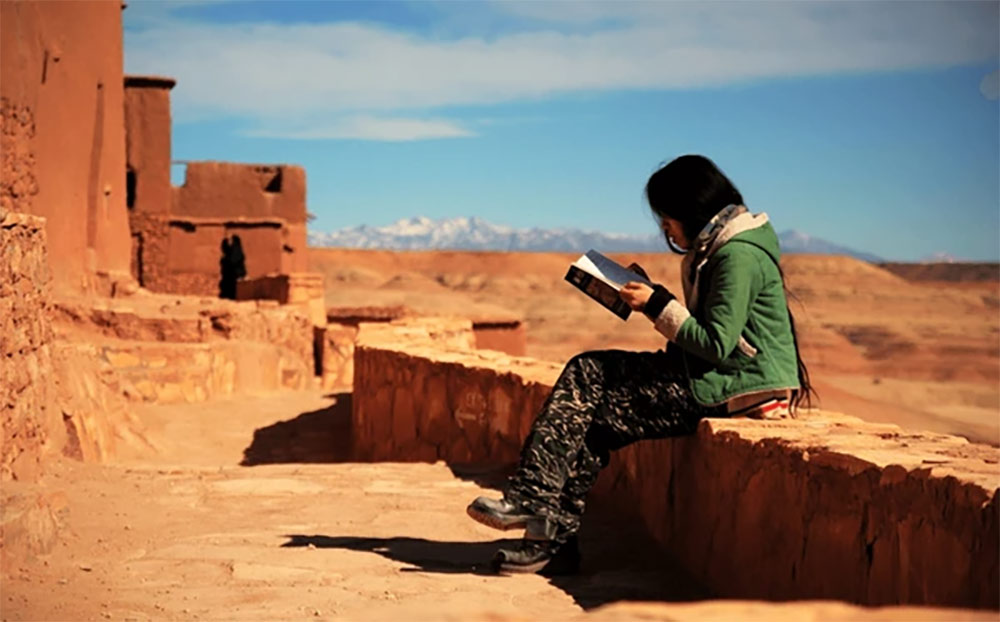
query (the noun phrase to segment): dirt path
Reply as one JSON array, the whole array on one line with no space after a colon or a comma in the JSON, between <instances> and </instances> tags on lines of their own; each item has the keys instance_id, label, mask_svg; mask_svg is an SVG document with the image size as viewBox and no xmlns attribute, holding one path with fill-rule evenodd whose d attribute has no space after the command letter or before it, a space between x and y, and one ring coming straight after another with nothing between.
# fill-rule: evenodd
<instances>
[{"instance_id":1,"label":"dirt path","mask_svg":"<svg viewBox=\"0 0 1000 622\"><path fill-rule=\"evenodd\" d=\"M120 464L99 466L69 462L53 465L44 485L64 494L63 528L52 552L34 561L5 566L1 603L3 620L162 619L237 620L314 619L412 619L430 616L462 619L492 613L519 618L552 619L617 600L681 599L699 594L691 584L663 570L671 565L650 556L646 543L622 540L596 512L582 537L586 564L581 575L555 581L536 576L501 577L490 574L486 563L505 535L476 524L463 514L469 499L488 491L480 482L491 478L438 464L346 463L349 396L325 397L317 393L288 393L269 397L202 404L148 407L141 412L158 455L126 455Z\"/></svg>"}]
</instances>

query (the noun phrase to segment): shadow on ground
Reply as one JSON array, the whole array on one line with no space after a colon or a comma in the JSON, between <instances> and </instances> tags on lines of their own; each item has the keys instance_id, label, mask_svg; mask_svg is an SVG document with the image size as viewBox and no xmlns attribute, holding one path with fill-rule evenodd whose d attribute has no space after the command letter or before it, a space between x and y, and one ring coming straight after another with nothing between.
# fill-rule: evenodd
<instances>
[{"instance_id":1,"label":"shadow on ground","mask_svg":"<svg viewBox=\"0 0 1000 622\"><path fill-rule=\"evenodd\" d=\"M331 405L322 409L304 413L290 420L278 422L256 430L251 443L244 451L242 466L283 463L332 463L349 461L351 457L351 393L345 392L326 396L335 399Z\"/></svg>"},{"instance_id":2,"label":"shadow on ground","mask_svg":"<svg viewBox=\"0 0 1000 622\"><path fill-rule=\"evenodd\" d=\"M547 578L551 584L567 593L582 607L587 609L622 600L660 601L686 601L706 598L708 593L682 571L645 535L645 531L624 508L594 503L588 509L580 536L583 561L579 574ZM338 549L373 553L405 565L400 572L487 575L500 580L507 579L491 570L491 560L498 548L516 546L518 539L499 539L491 541L438 541L406 536L381 538L346 535L296 535L288 535L283 547L314 547L318 549ZM245 466L281 463L332 463L352 461L351 424L351 393L345 392L326 396L334 400L330 406L257 429L241 463ZM455 477L499 492L513 469L513 465L475 464L448 464Z\"/></svg>"},{"instance_id":3,"label":"shadow on ground","mask_svg":"<svg viewBox=\"0 0 1000 622\"><path fill-rule=\"evenodd\" d=\"M343 392L323 396L334 401L330 406L317 410L303 413L292 419L278 422L255 430L250 444L245 450L240 466L287 463L338 463L358 460L353 454L351 420L352 396L350 392ZM514 465L472 463L448 465L455 477L473 482L482 487L499 490L513 471Z\"/></svg>"},{"instance_id":4,"label":"shadow on ground","mask_svg":"<svg viewBox=\"0 0 1000 622\"><path fill-rule=\"evenodd\" d=\"M289 540L281 547L305 547L312 546L319 549L337 549L375 553L389 559L410 565L401 569L402 572L424 572L428 573L493 575L489 562L496 549L505 546L514 546L518 541L514 539L504 539L487 542L446 542L407 537L373 538L369 537L308 535L288 535Z\"/></svg>"},{"instance_id":5,"label":"shadow on ground","mask_svg":"<svg viewBox=\"0 0 1000 622\"><path fill-rule=\"evenodd\" d=\"M653 546L637 530L623 532L603 510L594 515L589 514L580 535L583 560L580 572L573 575L547 577L549 582L569 595L585 610L619 601L688 601L708 598L708 593ZM500 581L508 578L493 571L490 562L498 548L516 546L519 539L500 539L489 541L439 541L403 536L385 538L294 534L284 536L289 539L281 547L314 547L318 549L338 549L372 553L405 565L400 573L468 574L493 577Z\"/></svg>"}]
</instances>

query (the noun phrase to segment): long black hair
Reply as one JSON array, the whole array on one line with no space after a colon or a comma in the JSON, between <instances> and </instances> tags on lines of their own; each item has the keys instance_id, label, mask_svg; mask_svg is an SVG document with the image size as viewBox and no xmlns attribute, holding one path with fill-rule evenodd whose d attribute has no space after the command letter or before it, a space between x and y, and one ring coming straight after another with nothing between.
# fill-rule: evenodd
<instances>
[{"instance_id":1,"label":"long black hair","mask_svg":"<svg viewBox=\"0 0 1000 622\"><path fill-rule=\"evenodd\" d=\"M710 159L699 155L683 155L663 166L650 177L645 188L645 194L651 210L659 219L667 217L680 222L687 240L692 243L713 217L730 205L744 205L743 197L735 186ZM792 401L792 411L797 410L803 402L811 407L815 391L811 384L808 370L801 356L793 314L789 307L788 314L796 355L800 390L795 392ZM673 252L683 254L690 249L679 249L665 232L666 243ZM787 297L794 297L785 284L784 274L779 264L778 268Z\"/></svg>"}]
</instances>

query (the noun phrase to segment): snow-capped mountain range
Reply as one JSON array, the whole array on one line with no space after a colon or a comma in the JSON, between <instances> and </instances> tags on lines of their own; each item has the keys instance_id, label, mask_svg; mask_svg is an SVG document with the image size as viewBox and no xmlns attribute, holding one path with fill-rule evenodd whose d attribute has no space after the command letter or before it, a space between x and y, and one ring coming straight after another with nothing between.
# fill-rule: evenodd
<instances>
[{"instance_id":1,"label":"snow-capped mountain range","mask_svg":"<svg viewBox=\"0 0 1000 622\"><path fill-rule=\"evenodd\" d=\"M328 233L309 232L309 245L316 247L341 247L371 249L413 250L434 249L520 251L582 252L592 248L607 252L659 252L667 249L660 235L632 235L570 229L519 229L491 223L479 218L459 218L436 220L423 217L400 220L388 226L376 227L365 225L347 228ZM873 262L881 261L878 257L834 244L800 232L789 230L778 235L784 253L842 254Z\"/></svg>"}]
</instances>

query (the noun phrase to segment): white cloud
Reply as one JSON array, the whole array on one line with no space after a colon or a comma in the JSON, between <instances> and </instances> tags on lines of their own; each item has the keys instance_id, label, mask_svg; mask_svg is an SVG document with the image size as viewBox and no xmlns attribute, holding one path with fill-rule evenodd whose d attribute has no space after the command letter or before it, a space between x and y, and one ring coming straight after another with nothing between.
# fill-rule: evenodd
<instances>
[{"instance_id":1,"label":"white cloud","mask_svg":"<svg viewBox=\"0 0 1000 622\"><path fill-rule=\"evenodd\" d=\"M324 139L354 139L395 142L447 138L475 137L475 133L457 123L442 119L423 119L376 117L360 115L339 119L329 123L312 127L278 128L256 129L245 132L248 136L307 140Z\"/></svg>"},{"instance_id":2,"label":"white cloud","mask_svg":"<svg viewBox=\"0 0 1000 622\"><path fill-rule=\"evenodd\" d=\"M984 76L980 84L980 90L982 94L987 100L996 101L1000 98L1000 70L996 70L991 73Z\"/></svg>"},{"instance_id":3,"label":"white cloud","mask_svg":"<svg viewBox=\"0 0 1000 622\"><path fill-rule=\"evenodd\" d=\"M407 121L399 112L451 106L490 104L573 93L630 89L693 89L771 78L951 66L998 58L998 5L994 3L865 2L687 3L499 2L493 10L518 13L550 26L495 35L445 39L358 23L272 24L267 23L213 24L165 19L126 33L126 67L129 72L173 75L179 82L173 93L175 114L181 121L196 118L240 117L264 128L286 126L289 119L304 125L321 126L336 118L327 135L435 137L464 130L450 121Z\"/></svg>"}]
</instances>

